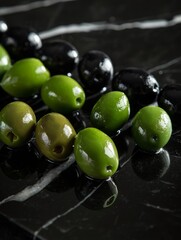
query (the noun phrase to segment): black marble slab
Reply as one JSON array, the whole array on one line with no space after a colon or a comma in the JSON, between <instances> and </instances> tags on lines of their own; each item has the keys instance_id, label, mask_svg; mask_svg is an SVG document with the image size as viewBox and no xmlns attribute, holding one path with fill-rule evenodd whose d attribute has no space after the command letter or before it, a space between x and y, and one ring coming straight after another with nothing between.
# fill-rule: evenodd
<instances>
[{"instance_id":1,"label":"black marble slab","mask_svg":"<svg viewBox=\"0 0 181 240\"><path fill-rule=\"evenodd\" d=\"M178 239L181 232L181 136L180 125L174 131L171 139L166 146L162 156L158 160L138 151L132 152L133 145L129 138L125 137L120 141L121 167L112 179L103 183L93 183L89 180L79 176L75 163L59 175L55 170L57 178L46 185L50 170L54 171L57 167L43 159L39 159L33 150L28 148L12 151L1 145L0 152L0 240L7 240L37 239L46 240L78 240L89 239L110 240L114 239L133 240L151 240L155 239L169 240ZM9 26L30 26L37 30L43 41L51 39L62 39L70 41L78 50L81 57L85 52L95 49L103 51L109 55L114 65L115 72L125 67L138 67L149 71L155 76L161 87L171 83L181 83L181 0L154 0L150 1L138 0L133 1L129 0L94 0L90 1L80 0L45 0L37 1L19 0L15 1L3 0L0 3L0 19L6 21ZM42 186L45 184L41 191L37 191L38 185ZM33 189L31 197L24 198ZM26 189L21 196L22 189ZM26 188L33 185L35 188Z\"/></svg>"}]
</instances>

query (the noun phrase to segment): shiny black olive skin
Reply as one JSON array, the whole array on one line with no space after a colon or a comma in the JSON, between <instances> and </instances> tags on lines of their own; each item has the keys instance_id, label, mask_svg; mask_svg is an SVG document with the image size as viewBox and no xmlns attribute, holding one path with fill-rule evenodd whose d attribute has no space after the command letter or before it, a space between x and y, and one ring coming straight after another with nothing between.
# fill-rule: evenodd
<instances>
[{"instance_id":1,"label":"shiny black olive skin","mask_svg":"<svg viewBox=\"0 0 181 240\"><path fill-rule=\"evenodd\" d=\"M135 108L139 109L139 108L152 103L156 101L159 91L159 85L157 81L154 77L143 70L138 68L126 68L121 70L117 73L115 75L112 82L112 89L124 92L127 96L130 102L131 107L132 111Z\"/></svg>"},{"instance_id":2,"label":"shiny black olive skin","mask_svg":"<svg viewBox=\"0 0 181 240\"><path fill-rule=\"evenodd\" d=\"M168 85L163 88L160 92L158 96L158 105L164 109L169 115L173 123L179 123L180 126L181 118L181 85L177 84L171 84L173 85Z\"/></svg>"},{"instance_id":3,"label":"shiny black olive skin","mask_svg":"<svg viewBox=\"0 0 181 240\"><path fill-rule=\"evenodd\" d=\"M34 30L27 27L21 27L11 26L13 27L9 27L8 29L1 39L1 42L2 44L11 56L12 60L16 61L20 59L30 57L34 57L35 55L35 51L41 47L42 46L42 42L39 36Z\"/></svg>"},{"instance_id":4,"label":"shiny black olive skin","mask_svg":"<svg viewBox=\"0 0 181 240\"><path fill-rule=\"evenodd\" d=\"M42 47L42 48L37 51L36 56L42 61L49 71L50 71L51 75L62 74L67 75L68 73L72 73L72 72L76 67L78 63L79 59L79 55L77 50L73 45L66 41L60 40L53 40L51 41L45 42Z\"/></svg>"},{"instance_id":5,"label":"shiny black olive skin","mask_svg":"<svg viewBox=\"0 0 181 240\"><path fill-rule=\"evenodd\" d=\"M101 51L95 50L91 50L83 55L83 56L79 63L78 67L78 71L80 79L84 87L86 92L94 93L100 91L100 90L108 85L112 79L113 75L113 66L111 60L108 55Z\"/></svg>"}]
</instances>

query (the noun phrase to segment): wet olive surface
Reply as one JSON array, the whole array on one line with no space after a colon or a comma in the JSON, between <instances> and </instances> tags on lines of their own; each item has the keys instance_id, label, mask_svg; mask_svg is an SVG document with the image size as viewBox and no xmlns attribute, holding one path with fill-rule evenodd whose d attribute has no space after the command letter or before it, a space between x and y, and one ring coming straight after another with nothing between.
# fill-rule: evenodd
<instances>
[{"instance_id":1,"label":"wet olive surface","mask_svg":"<svg viewBox=\"0 0 181 240\"><path fill-rule=\"evenodd\" d=\"M171 87L164 91L158 100L170 110L173 115L176 108L178 113L173 116L174 127L173 136L162 152L156 155L143 152L134 145L129 130L113 137L120 156L120 166L113 178L104 182L94 181L82 175L74 163L59 175L40 191L25 200L25 195L28 191L27 187L34 186L37 191L36 183L42 179L46 179L50 171L58 167L39 155L33 143L29 143L25 146L16 150L12 150L2 145L0 149L0 180L1 184L0 199L0 239L4 240L15 239L32 239L38 229L37 238L46 240L73 239L102 239L106 240L119 239L175 239L180 233L180 223L181 213L180 209L181 193L181 130L179 94L179 87ZM158 82L161 90L168 84L181 84L181 58L180 54L181 28L179 17L181 13L181 1L152 1L148 3L144 1L93 1L87 2L82 0L70 1L50 1L46 0L36 3L36 1L16 1L16 6L10 1L5 0L0 2L0 17L11 26L25 26L33 28L39 33L44 43L50 39L60 39L69 42L75 46L79 53L80 57L90 50L97 50L105 52L111 58L114 68L114 74L122 69L132 67L145 70L152 74ZM87 120L91 107L99 96L89 97L82 110L68 116L77 131L88 125ZM42 101L37 97L26 100L33 108L38 118L47 113L46 108L41 111ZM14 99L0 91L0 108ZM22 191L23 189L27 190L24 194L3 203L3 200ZM55 35L48 36L49 30L58 26L62 26ZM73 72L73 77L78 78L77 67ZM51 219L56 219L51 225ZM50 223L46 228L45 223ZM166 96L170 102L166 101Z\"/></svg>"}]
</instances>

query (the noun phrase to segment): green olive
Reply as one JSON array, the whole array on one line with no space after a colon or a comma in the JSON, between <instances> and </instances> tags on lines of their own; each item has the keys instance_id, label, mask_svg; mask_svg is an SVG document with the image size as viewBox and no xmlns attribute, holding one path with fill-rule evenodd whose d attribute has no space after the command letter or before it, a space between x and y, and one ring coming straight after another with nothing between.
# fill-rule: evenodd
<instances>
[{"instance_id":1,"label":"green olive","mask_svg":"<svg viewBox=\"0 0 181 240\"><path fill-rule=\"evenodd\" d=\"M10 69L11 65L11 61L10 57L8 53L2 45L0 45L0 78L3 76L6 71Z\"/></svg>"},{"instance_id":2,"label":"green olive","mask_svg":"<svg viewBox=\"0 0 181 240\"><path fill-rule=\"evenodd\" d=\"M113 175L116 171L118 167L119 161L118 153L115 145L111 138L99 129L93 128L89 127L91 128L86 128L80 131L77 135L75 140L74 149L74 153L76 161L81 170L88 176L95 179L106 179Z\"/></svg>"},{"instance_id":3,"label":"green olive","mask_svg":"<svg viewBox=\"0 0 181 240\"><path fill-rule=\"evenodd\" d=\"M5 144L11 147L17 147L21 146L27 142L31 136L33 131L36 124L36 117L31 107L27 104L23 102L19 101L15 101L8 104L0 111L0 140Z\"/></svg>"},{"instance_id":4,"label":"green olive","mask_svg":"<svg viewBox=\"0 0 181 240\"><path fill-rule=\"evenodd\" d=\"M39 89L41 88L42 84L48 80L50 76L49 72L45 67L41 61L35 58L27 58L18 61L6 72L2 79L1 85L4 90L5 91L12 96L17 97L29 97L38 92Z\"/></svg>"},{"instance_id":5,"label":"green olive","mask_svg":"<svg viewBox=\"0 0 181 240\"><path fill-rule=\"evenodd\" d=\"M127 97L123 92L117 91L113 91L103 95L97 102L94 106L91 112L91 122L94 127L98 128L107 133L109 133L113 132L117 130L128 120L130 113L130 107L129 102Z\"/></svg>"},{"instance_id":6,"label":"green olive","mask_svg":"<svg viewBox=\"0 0 181 240\"><path fill-rule=\"evenodd\" d=\"M166 145L170 138L172 133L172 124L170 118L166 112L161 108L157 106L146 106L139 110L135 116L132 123L132 134L135 141L138 145L141 148L145 150L152 151L157 151Z\"/></svg>"},{"instance_id":7,"label":"green olive","mask_svg":"<svg viewBox=\"0 0 181 240\"><path fill-rule=\"evenodd\" d=\"M38 148L41 153L49 159L55 161L61 161L65 160L66 156L67 158L73 150L73 145L76 134L76 133L73 127L69 121L66 117L58 113L49 113L45 115L37 122L37 123L35 131L35 140Z\"/></svg>"},{"instance_id":8,"label":"green olive","mask_svg":"<svg viewBox=\"0 0 181 240\"><path fill-rule=\"evenodd\" d=\"M43 85L41 91L41 95L42 99L47 106L54 111L57 112L64 114L67 114L75 110L76 110L80 109L83 105L85 101L85 94L82 88L77 81L67 76L63 75L58 75L51 77L50 80Z\"/></svg>"}]
</instances>

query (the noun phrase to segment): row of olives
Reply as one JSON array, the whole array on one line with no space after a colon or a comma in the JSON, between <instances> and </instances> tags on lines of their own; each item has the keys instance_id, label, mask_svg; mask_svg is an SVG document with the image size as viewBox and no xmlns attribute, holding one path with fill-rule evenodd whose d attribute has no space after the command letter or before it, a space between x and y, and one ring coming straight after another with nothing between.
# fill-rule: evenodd
<instances>
[{"instance_id":1,"label":"row of olives","mask_svg":"<svg viewBox=\"0 0 181 240\"><path fill-rule=\"evenodd\" d=\"M58 39L54 40L50 40L43 42L38 34L34 29L21 26L8 26L6 22L1 20L0 23L0 43L2 44L9 54L13 63L24 58L36 58L40 59L49 71L51 75L61 74L66 75L73 72L77 67L79 78L86 94L86 95L101 91L103 89L111 84L112 90L121 91L125 93L129 99L130 104L132 107L132 113L137 111L139 108L152 103L157 100L160 106L168 112L174 122L179 124L181 115L181 109L180 105L181 99L181 85L172 85L164 87L161 91L158 83L156 79L145 71L141 69L133 68L127 68L121 70L113 76L113 65L108 55L100 51L92 50L83 55L79 62L79 54L75 46L65 41ZM0 55L1 59L0 64L0 75L10 67L10 59L4 54L4 50L0 49Z\"/></svg>"},{"instance_id":2,"label":"row of olives","mask_svg":"<svg viewBox=\"0 0 181 240\"><path fill-rule=\"evenodd\" d=\"M70 154L74 151L75 159L81 170L87 175L93 178L100 179L105 179L113 175L117 171L119 163L119 158L116 146L112 139L105 133L94 126L83 129L76 134L75 129L67 118L61 114L56 112L51 112L40 118L38 122L36 122L36 117L31 107L27 104L21 101L15 101L6 105L0 112L0 140L5 144L13 148L21 146L31 139L34 131L34 140L39 151L47 158L56 162L65 161ZM171 135L172 127L170 119L167 113L159 107L153 106L148 106L141 109L136 115L133 120L132 127L132 136L140 147L146 150L158 151L160 149L167 143ZM146 119L151 118L150 122Z\"/></svg>"},{"instance_id":3,"label":"row of olives","mask_svg":"<svg viewBox=\"0 0 181 240\"><path fill-rule=\"evenodd\" d=\"M42 45L41 40L36 33L26 29L18 27L14 28L12 27L3 32L0 26L0 38L3 45L0 48L0 58L6 60L0 61L1 85L2 89L10 95L21 100L10 103L3 108L0 113L0 140L11 147L16 147L20 146L30 139L33 133L38 150L49 159L53 161L64 161L73 150L76 161L82 171L87 175L93 178L104 179L113 175L117 170L119 163L119 159L118 152L114 143L110 136L120 129L130 118L130 114L134 108L135 103L141 106L148 105L156 101L160 91L158 83L155 78L143 70L132 68L123 69L113 77L113 66L109 57L104 53L100 51L90 51L84 55L79 62L78 51L70 44L64 41L48 42ZM131 131L134 139L138 146L147 151L157 151L166 145L170 138L172 131L172 124L169 116L163 109L157 106L144 106L134 116L131 122ZM65 115L83 108L89 96L98 92L98 99L90 110L90 117L91 126L82 130L77 133L70 122ZM42 100L52 112L45 115L37 122L35 114L30 106L21 101L22 98L30 98L39 92ZM71 77L66 75L73 70L77 65L80 79L80 83ZM12 65L10 60L9 53L12 58L14 63Z\"/></svg>"},{"instance_id":4,"label":"row of olives","mask_svg":"<svg viewBox=\"0 0 181 240\"><path fill-rule=\"evenodd\" d=\"M61 100L56 99L57 92L61 91L66 93L65 88L70 88L74 86L74 97L77 97L73 107L81 108L85 101L85 94L89 100L89 94L94 94L94 92L100 94L104 93L106 89L114 91L120 91L125 93L129 100L133 115L143 106L151 104L156 101L158 102L159 106L165 109L168 113L173 121L179 123L181 114L180 99L181 101L181 85L169 85L164 87L161 91L158 83L154 77L143 70L135 68L129 68L123 69L117 73L112 77L113 68L110 58L102 52L98 51L90 51L84 55L78 65L79 75L81 82L79 83L69 79L69 83L64 84L66 77L61 77L61 79L57 80L60 76L61 72L61 67L59 66L60 71L56 73L59 77L53 75L51 82L46 84L42 91L42 97L47 105L49 104L53 110L57 111L56 102ZM36 58L27 58L14 63L12 70L7 73L1 83L2 88L11 95L15 97L32 97L32 95L38 92L42 84L47 81L50 77L51 64L56 64L51 61L45 66L43 62ZM0 46L0 77L2 78L5 73L11 68L11 60L8 53L3 46ZM66 43L59 41L59 48L64 48ZM65 98L70 99L70 95L65 93ZM55 58L57 60L57 64L62 64L63 60L62 58L60 62ZM51 90L52 94L48 94ZM23 72L20 70L24 68Z\"/></svg>"},{"instance_id":5,"label":"row of olives","mask_svg":"<svg viewBox=\"0 0 181 240\"><path fill-rule=\"evenodd\" d=\"M49 40L43 44L37 33L31 29L23 27L8 27L4 22L0 21L0 43L4 46L0 46L0 78L11 66L11 60L13 63L22 58L39 58L46 68L46 71L44 67L44 75L57 75L61 74L65 75L69 74L77 67L79 78L78 80L83 88L87 96L94 93L100 93L110 88L115 91L123 91L129 99L133 114L142 107L152 103L157 100L159 105L167 111L171 117L172 121L178 123L180 122L181 110L180 104L181 100L181 85L171 85L164 87L161 91L158 83L156 79L145 71L141 69L131 68L122 69L113 76L113 65L110 58L103 52L94 50L90 51L83 55L80 61L78 52L74 46L66 41L58 40ZM27 78L26 75L27 83L31 77ZM34 86L36 91L39 86ZM25 90L24 96L28 95ZM19 84L23 84L23 79ZM19 94L14 92L13 94L17 95ZM24 70L28 73L27 69ZM43 71L43 66L41 70Z\"/></svg>"}]
</instances>

